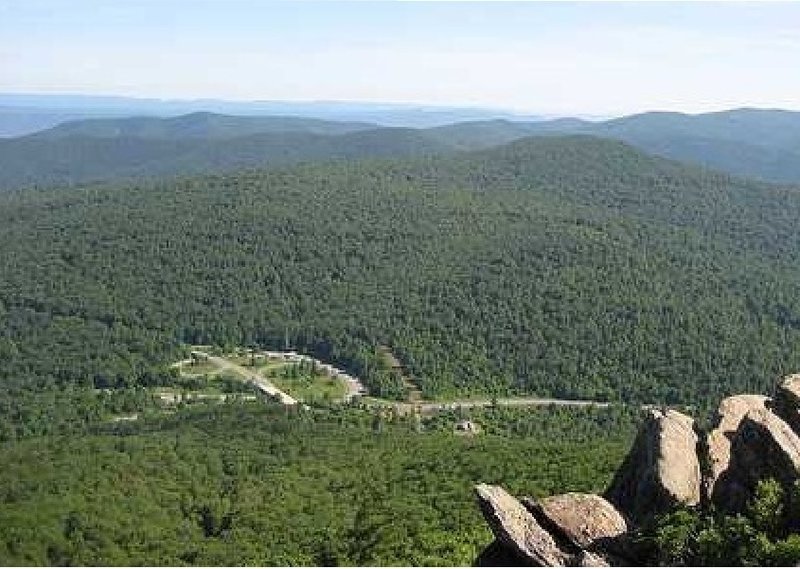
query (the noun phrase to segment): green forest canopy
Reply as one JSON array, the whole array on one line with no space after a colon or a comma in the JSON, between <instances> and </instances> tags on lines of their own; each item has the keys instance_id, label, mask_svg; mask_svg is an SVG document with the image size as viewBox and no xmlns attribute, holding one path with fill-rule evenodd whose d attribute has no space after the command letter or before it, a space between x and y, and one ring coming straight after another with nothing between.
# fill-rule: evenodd
<instances>
[{"instance_id":1,"label":"green forest canopy","mask_svg":"<svg viewBox=\"0 0 800 569\"><path fill-rule=\"evenodd\" d=\"M636 414L624 409L489 410L476 416L487 433L474 438L453 434L454 417L443 416L421 429L403 418L378 424L370 413L345 408L290 411L256 402L202 405L129 423L96 424L84 435L37 437L0 447L0 563L4 565L348 565L469 565L491 538L473 499L472 486L479 481L501 482L516 492L540 496L565 490L600 492L610 480L630 441Z\"/></svg>"},{"instance_id":2,"label":"green forest canopy","mask_svg":"<svg viewBox=\"0 0 800 569\"><path fill-rule=\"evenodd\" d=\"M121 187L96 186L64 190L11 192L0 197L0 374L12 386L77 384L95 388L164 382L164 365L179 357L182 343L282 346L286 330L293 344L362 374L375 393L402 397L403 384L381 367L374 349L389 344L429 397L481 394L520 394L669 403L710 403L731 392L769 389L778 375L800 367L800 279L798 273L800 198L798 190L745 181L643 155L624 144L587 137L526 139L498 149L443 158L323 163Z\"/></svg>"}]
</instances>

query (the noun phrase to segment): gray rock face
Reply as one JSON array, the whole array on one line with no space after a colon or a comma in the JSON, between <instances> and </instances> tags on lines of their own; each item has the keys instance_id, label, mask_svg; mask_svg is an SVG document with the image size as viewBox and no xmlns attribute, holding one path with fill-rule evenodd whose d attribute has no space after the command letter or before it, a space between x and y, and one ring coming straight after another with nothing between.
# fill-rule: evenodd
<instances>
[{"instance_id":1,"label":"gray rock face","mask_svg":"<svg viewBox=\"0 0 800 569\"><path fill-rule=\"evenodd\" d=\"M745 415L752 410L766 410L768 398L760 395L736 395L724 399L720 404L717 411L717 425L708 435L707 440L709 472L704 484L708 496L714 501L720 500L720 496L726 492L740 492L732 488L725 488L725 480L731 480L725 475L730 466L732 440L733 440Z\"/></svg>"},{"instance_id":2,"label":"gray rock face","mask_svg":"<svg viewBox=\"0 0 800 569\"><path fill-rule=\"evenodd\" d=\"M666 511L678 504L695 505L700 501L701 472L697 451L698 438L693 429L694 423L692 418L673 410L664 411L652 410L648 415L630 452L606 493L605 497L631 520L638 523L653 515Z\"/></svg>"},{"instance_id":3,"label":"gray rock face","mask_svg":"<svg viewBox=\"0 0 800 569\"><path fill-rule=\"evenodd\" d=\"M723 510L738 511L743 509L759 481L768 478L773 478L787 487L800 477L800 438L786 422L767 409L754 409L747 412L733 438L731 444L729 468L722 474L717 482L713 499L715 504Z\"/></svg>"},{"instance_id":4,"label":"gray rock face","mask_svg":"<svg viewBox=\"0 0 800 569\"><path fill-rule=\"evenodd\" d=\"M475 488L480 508L497 540L510 548L534 565L543 566L565 566L573 564L573 555L562 550L550 534L540 526L531 513L515 498L498 486L479 484Z\"/></svg>"},{"instance_id":5,"label":"gray rock face","mask_svg":"<svg viewBox=\"0 0 800 569\"><path fill-rule=\"evenodd\" d=\"M741 511L748 504L759 482L768 478L775 479L787 489L800 479L800 373L783 378L773 401L762 395L737 395L724 399L718 407L716 424L699 447L692 418L673 410L649 412L626 459L603 497L572 493L554 496L537 501L525 498L520 502L499 487L479 485L476 489L482 511L497 539L479 558L479 562L493 561L504 565L593 566L632 566L647 558L648 553L629 538L632 529L640 526L650 518L680 505L695 506L701 504L732 512ZM701 474L701 457L706 460L707 470Z\"/></svg>"},{"instance_id":6,"label":"gray rock face","mask_svg":"<svg viewBox=\"0 0 800 569\"><path fill-rule=\"evenodd\" d=\"M573 493L569 493L535 501L529 498L523 498L523 503L545 527L551 528L575 547L602 551L613 550L613 542L625 534L628 530L627 523L621 514L605 499L597 495Z\"/></svg>"},{"instance_id":7,"label":"gray rock face","mask_svg":"<svg viewBox=\"0 0 800 569\"><path fill-rule=\"evenodd\" d=\"M611 565L606 558L589 551L583 551L579 552L576 556L572 566L587 567L608 567Z\"/></svg>"},{"instance_id":8,"label":"gray rock face","mask_svg":"<svg viewBox=\"0 0 800 569\"><path fill-rule=\"evenodd\" d=\"M795 374L787 376L783 379L776 390L775 401L773 407L773 411L789 424L796 432L800 432L800 374Z\"/></svg>"}]
</instances>

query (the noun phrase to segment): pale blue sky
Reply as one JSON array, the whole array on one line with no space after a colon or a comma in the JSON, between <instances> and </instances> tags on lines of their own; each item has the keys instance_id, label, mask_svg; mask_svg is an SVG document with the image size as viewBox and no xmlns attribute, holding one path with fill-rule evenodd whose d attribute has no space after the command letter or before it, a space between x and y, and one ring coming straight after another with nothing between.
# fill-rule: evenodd
<instances>
[{"instance_id":1,"label":"pale blue sky","mask_svg":"<svg viewBox=\"0 0 800 569\"><path fill-rule=\"evenodd\" d=\"M641 3L379 2L211 0L0 0L0 91L110 94L147 97L407 102L484 106L550 114L618 114L657 109L695 112L742 106L800 108L800 3Z\"/></svg>"}]
</instances>

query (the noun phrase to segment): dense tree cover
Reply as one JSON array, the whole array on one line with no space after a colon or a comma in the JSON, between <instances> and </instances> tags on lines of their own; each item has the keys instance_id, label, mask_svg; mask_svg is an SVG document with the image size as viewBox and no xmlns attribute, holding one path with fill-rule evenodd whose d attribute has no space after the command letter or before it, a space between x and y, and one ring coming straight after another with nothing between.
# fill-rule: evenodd
<instances>
[{"instance_id":1,"label":"dense tree cover","mask_svg":"<svg viewBox=\"0 0 800 569\"><path fill-rule=\"evenodd\" d=\"M776 481L768 479L762 481L746 511L735 515L716 512L705 512L695 509L681 509L659 517L640 531L637 537L638 544L653 565L684 566L795 566L800 562L800 487L796 487L788 495Z\"/></svg>"},{"instance_id":2,"label":"dense tree cover","mask_svg":"<svg viewBox=\"0 0 800 569\"><path fill-rule=\"evenodd\" d=\"M529 424L531 433L484 434L473 438L457 435L440 419L420 425L411 418L383 418L352 408L302 410L240 402L229 404L201 405L126 423L94 423L87 433L32 438L0 446L0 563L7 565L49 564L108 565L468 565L491 538L475 503L471 487L478 482L502 483L514 493L537 496L565 491L600 491L607 484L632 438L634 415L621 409L568 411L547 409L487 412L483 422Z\"/></svg>"},{"instance_id":3,"label":"dense tree cover","mask_svg":"<svg viewBox=\"0 0 800 569\"><path fill-rule=\"evenodd\" d=\"M723 394L770 389L777 376L800 367L800 279L798 274L800 198L797 190L746 182L642 155L620 143L581 137L526 140L482 153L407 161L311 164L287 169L130 186L8 193L0 197L0 372L4 384L46 387L73 383L89 387L156 385L171 381L162 365L180 356L182 342L283 347L286 332L293 345L364 376L375 393L401 396L405 387L382 364L375 347L388 344L429 397L474 394L526 394L668 403L715 404Z\"/></svg>"}]
</instances>

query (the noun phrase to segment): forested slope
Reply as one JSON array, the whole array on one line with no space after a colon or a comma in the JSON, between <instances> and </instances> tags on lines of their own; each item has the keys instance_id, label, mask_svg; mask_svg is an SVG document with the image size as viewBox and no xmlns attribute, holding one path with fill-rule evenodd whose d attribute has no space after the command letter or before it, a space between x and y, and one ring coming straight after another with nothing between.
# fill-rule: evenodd
<instances>
[{"instance_id":1,"label":"forested slope","mask_svg":"<svg viewBox=\"0 0 800 569\"><path fill-rule=\"evenodd\" d=\"M733 391L762 390L783 372L800 369L799 200L798 190L748 182L643 155L621 143L584 137L526 139L501 148L447 158L315 164L277 170L195 178L134 186L15 192L0 196L0 359L3 381L17 386L74 383L96 387L158 382L161 366L177 356L180 342L282 345L287 330L293 345L346 365L382 395L402 395L402 384L381 368L374 348L389 344L430 396L515 393L598 399L703 404Z\"/></svg>"}]
</instances>

